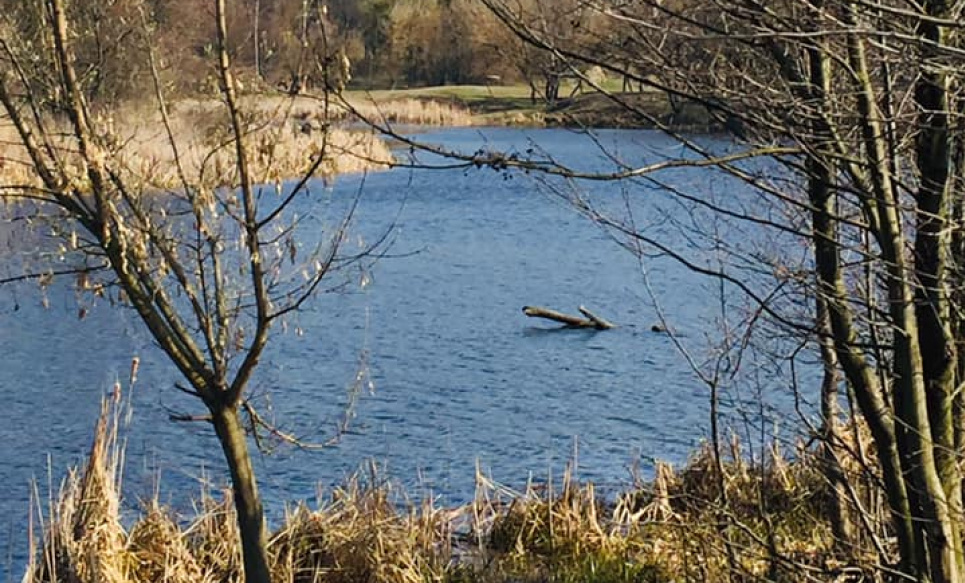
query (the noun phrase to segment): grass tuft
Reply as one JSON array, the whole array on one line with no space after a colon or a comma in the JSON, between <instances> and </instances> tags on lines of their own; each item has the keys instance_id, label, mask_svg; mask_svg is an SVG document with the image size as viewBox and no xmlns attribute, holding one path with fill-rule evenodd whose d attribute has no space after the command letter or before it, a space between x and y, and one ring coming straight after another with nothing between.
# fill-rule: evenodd
<instances>
[{"instance_id":1,"label":"grass tuft","mask_svg":"<svg viewBox=\"0 0 965 583\"><path fill-rule=\"evenodd\" d=\"M373 480L367 487L357 476L332 494L331 499L315 512L301 505L287 515L284 526L272 537L271 547L279 580L298 582L314 581L322 575L326 581L337 583L368 581L379 583L416 583L427 580L440 580L444 578L451 552L447 535L452 517L429 502L414 506L396 501L389 486Z\"/></svg>"}]
</instances>

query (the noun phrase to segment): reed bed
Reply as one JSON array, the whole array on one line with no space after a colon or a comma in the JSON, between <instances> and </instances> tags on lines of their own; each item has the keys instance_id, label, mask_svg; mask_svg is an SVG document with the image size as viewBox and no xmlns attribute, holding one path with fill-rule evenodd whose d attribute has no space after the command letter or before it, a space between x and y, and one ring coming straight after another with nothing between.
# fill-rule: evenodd
<instances>
[{"instance_id":1,"label":"reed bed","mask_svg":"<svg viewBox=\"0 0 965 583\"><path fill-rule=\"evenodd\" d=\"M451 555L450 536L453 515L437 507L429 500L419 504L400 504L389 485L370 482L367 486L357 476L332 494L331 499L315 511L301 504L288 514L283 526L272 537L270 547L275 560L275 581L307 582L321 580L337 583L368 581L384 583L417 583L429 580L439 581L445 579Z\"/></svg>"},{"instance_id":2,"label":"reed bed","mask_svg":"<svg viewBox=\"0 0 965 583\"><path fill-rule=\"evenodd\" d=\"M391 583L447 582L458 583L616 582L727 581L819 581L874 580L879 557L860 544L843 551L831 534L827 487L813 453L801 450L791 463L773 450L766 463L749 463L736 454L719 463L708 446L700 449L680 472L659 463L654 479L616 496L602 496L593 485L576 483L567 472L557 482L531 483L519 491L500 485L478 470L475 500L458 508L441 508L430 499L412 502L373 472L353 478L314 508L302 503L291 508L268 541L274 581L282 583L352 582ZM241 582L241 559L230 491L201 494L194 517L178 517L154 500L144 503L137 517L120 517L120 475L124 457L117 438L117 404L106 401L85 467L70 474L47 515L24 581L30 583Z\"/></svg>"},{"instance_id":3,"label":"reed bed","mask_svg":"<svg viewBox=\"0 0 965 583\"><path fill-rule=\"evenodd\" d=\"M146 190L182 189L186 184L206 189L238 185L233 135L222 105L216 102L187 100L171 106L167 122L155 108L133 104L97 114L94 123L102 152L131 184L139 184ZM394 158L386 144L374 131L364 128L351 128L305 124L306 111L295 111L282 100L271 104L246 103L243 107L244 130L251 171L257 183L274 183L309 173L322 177L387 168ZM3 123L0 127L0 188L12 192L18 187L38 185L38 180L11 125ZM66 165L74 164L76 147L70 138L66 120L51 116L46 122L51 144Z\"/></svg>"},{"instance_id":4,"label":"reed bed","mask_svg":"<svg viewBox=\"0 0 965 583\"><path fill-rule=\"evenodd\" d=\"M383 126L407 125L456 127L473 125L476 120L469 109L446 99L397 97L378 99L355 94L347 100L314 96L253 95L242 97L241 104L252 173L258 183L273 183L301 176L311 170L323 177L388 168L394 160L387 144L367 123ZM215 100L183 99L170 104L167 125L154 105L131 103L93 116L103 154L111 158L127 179L149 190L182 189L187 181L192 187L213 188L238 185L231 130L222 103ZM11 192L40 183L11 123L0 119L0 190ZM73 163L75 149L66 120L51 114L45 121L50 142L68 166Z\"/></svg>"},{"instance_id":5,"label":"reed bed","mask_svg":"<svg viewBox=\"0 0 965 583\"><path fill-rule=\"evenodd\" d=\"M2 202L2 197L11 193L10 187L16 185L38 185L39 181L33 170L26 152L20 144L20 140L13 125L8 120L0 118L0 202Z\"/></svg>"},{"instance_id":6,"label":"reed bed","mask_svg":"<svg viewBox=\"0 0 965 583\"><path fill-rule=\"evenodd\" d=\"M211 101L184 101L172 108L167 127L158 113L139 111L135 108L119 110L108 119L109 139L118 145L117 154L132 178L143 179L153 186L171 188L179 186L182 180L210 187L237 186L238 181L232 132L221 104ZM314 169L315 175L324 177L384 168L392 162L392 156L384 142L372 130L331 127L307 129L283 102L269 108L246 103L242 106L245 138L252 173L257 183L271 183L301 176Z\"/></svg>"},{"instance_id":7,"label":"reed bed","mask_svg":"<svg viewBox=\"0 0 965 583\"><path fill-rule=\"evenodd\" d=\"M343 98L305 95L296 97L278 96L248 96L243 100L248 109L264 114L284 111L300 124L308 123L313 127L328 126L332 124L357 123L364 125L369 122L381 125L405 125L451 127L475 126L477 119L468 108L447 98L384 96L353 92L349 97Z\"/></svg>"},{"instance_id":8,"label":"reed bed","mask_svg":"<svg viewBox=\"0 0 965 583\"><path fill-rule=\"evenodd\" d=\"M476 119L468 108L449 102L430 99L421 99L405 98L381 101L371 100L352 100L348 102L349 108L346 113L383 125L390 124L457 127L475 125Z\"/></svg>"}]
</instances>

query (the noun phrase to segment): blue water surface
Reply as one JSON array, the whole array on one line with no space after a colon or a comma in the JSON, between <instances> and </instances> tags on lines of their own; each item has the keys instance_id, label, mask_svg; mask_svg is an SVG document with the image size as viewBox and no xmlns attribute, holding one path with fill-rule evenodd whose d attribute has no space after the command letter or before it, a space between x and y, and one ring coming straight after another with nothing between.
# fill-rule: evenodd
<instances>
[{"instance_id":1,"label":"blue water surface","mask_svg":"<svg viewBox=\"0 0 965 583\"><path fill-rule=\"evenodd\" d=\"M432 493L448 504L472 497L476 462L498 481L515 485L556 472L578 451L578 476L614 490L629 485L634 467L646 473L656 457L680 463L707 436L709 393L667 335L651 332L658 314L645 284L649 281L660 308L698 363L705 363L723 320L719 285L648 248L643 262L562 199L574 193L564 181L474 167L442 170L401 169L316 183L301 212L336 217L355 194L362 193L349 240L362 247L388 231L393 245L368 271L342 273L343 288L319 296L277 332L251 387L256 402L289 430L307 440L324 441L334 434L361 368L361 390L348 433L333 447L314 453L281 446L271 455L256 454L256 466L272 521L277 521L286 502L311 498L373 460L416 497ZM0 436L0 578L19 577L25 563L30 482L37 479L43 496L87 450L101 395L119 379L126 388L132 357L141 359L138 380L133 387L133 418L127 433L126 505L131 510L158 487L163 501L186 511L204 479L222 485L226 474L217 443L206 425L169 422L168 412L202 413L199 405L173 388L180 379L129 309L86 299L84 319L70 285L53 285L43 295L35 284L0 287L0 401L5 411ZM614 159L644 165L681 152L679 145L650 131L604 131L593 138L567 130L461 129L422 134L419 138L469 153L485 148L553 159L585 168L613 168ZM714 250L698 236L709 232L774 249L773 237L739 224L710 221L706 209L667 194L649 181L575 184L599 210L633 218L633 225L687 253L703 265L713 265ZM786 379L771 377L724 396L733 419L756 424L762 414L794 424L795 408ZM663 173L662 179L707 199L766 216L772 211L741 190L745 187L712 171L684 168ZM558 330L552 323L525 318L520 309L529 303L574 312L581 303L620 325L612 331ZM706 138L709 145L726 151L730 142ZM434 164L442 160L422 155L419 161Z\"/></svg>"}]
</instances>

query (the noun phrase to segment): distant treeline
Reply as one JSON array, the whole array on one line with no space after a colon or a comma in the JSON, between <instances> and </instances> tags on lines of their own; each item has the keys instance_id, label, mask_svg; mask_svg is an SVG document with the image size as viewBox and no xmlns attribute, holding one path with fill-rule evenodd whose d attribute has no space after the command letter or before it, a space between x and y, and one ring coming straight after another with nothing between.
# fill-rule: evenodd
<instances>
[{"instance_id":1,"label":"distant treeline","mask_svg":"<svg viewBox=\"0 0 965 583\"><path fill-rule=\"evenodd\" d=\"M458 84L528 83L536 93L555 100L560 80L573 73L551 54L523 43L480 0L233 0L228 3L228 44L238 76L247 88L280 88L293 91L334 85L368 89ZM71 0L68 4L74 49L85 92L93 103L126 100L154 92L148 50L153 50L156 64L166 91L175 96L205 95L215 91L217 79L213 55L216 44L213 5L210 0ZM551 31L556 39L585 46L613 39L613 31L604 29L602 22L578 0L562 0L548 12L534 0L519 1L527 24L541 31ZM27 57L24 62L40 71L55 72L55 64L42 62L42 47L53 41L49 31L44 30L45 0L0 0L0 34L21 44L11 49ZM56 84L52 78L45 88L53 92Z\"/></svg>"},{"instance_id":2,"label":"distant treeline","mask_svg":"<svg viewBox=\"0 0 965 583\"><path fill-rule=\"evenodd\" d=\"M228 45L243 84L293 90L335 82L363 88L520 81L527 77L519 43L481 3L471 0L235 0L228 3ZM134 98L153 90L147 48L152 47L166 91L183 96L210 93L216 86L215 66L212 57L216 41L212 3L208 0L75 0L68 5L72 13L74 49L86 94L93 101L109 102ZM43 25L44 0L0 0L0 26L4 36L22 43L13 50L32 57L28 66L52 72L55 68L41 61L39 48L53 41ZM57 84L50 78L49 90Z\"/></svg>"}]
</instances>

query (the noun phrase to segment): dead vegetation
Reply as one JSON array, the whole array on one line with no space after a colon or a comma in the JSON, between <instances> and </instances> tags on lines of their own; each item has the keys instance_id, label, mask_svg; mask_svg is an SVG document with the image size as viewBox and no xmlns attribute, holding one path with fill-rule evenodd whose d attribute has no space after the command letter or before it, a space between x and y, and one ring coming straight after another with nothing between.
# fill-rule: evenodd
<instances>
[{"instance_id":1,"label":"dead vegetation","mask_svg":"<svg viewBox=\"0 0 965 583\"><path fill-rule=\"evenodd\" d=\"M380 126L393 125L442 126L449 127L458 127L476 125L477 121L469 109L458 104L442 100L410 98L379 100L372 98L355 98L347 99L342 109L342 115L350 119L362 119L374 122Z\"/></svg>"},{"instance_id":2,"label":"dead vegetation","mask_svg":"<svg viewBox=\"0 0 965 583\"><path fill-rule=\"evenodd\" d=\"M565 474L557 483L529 483L521 492L506 488L477 471L477 493L472 503L456 508L441 508L429 500L409 502L373 471L332 492L316 509L303 504L293 507L268 542L274 582L407 583L434 581L491 583L559 581L641 582L700 581L843 581L858 576L875 581L880 558L865 543L847 547L834 540L828 518L828 489L815 456L802 448L790 462L773 450L764 465L742 461L735 442L720 481L711 449L701 448L680 472L659 463L654 480L615 496L604 496L591 484L578 484ZM120 519L120 478L123 455L117 436L118 408L112 401L104 406L85 468L70 474L45 521L24 581L31 583L241 582L242 574L237 528L229 492L201 494L194 517L179 517L155 501L147 501L134 521Z\"/></svg>"},{"instance_id":3,"label":"dead vegetation","mask_svg":"<svg viewBox=\"0 0 965 583\"><path fill-rule=\"evenodd\" d=\"M250 95L242 100L254 173L261 183L270 183L303 175L320 155L324 158L315 170L317 176L325 177L387 168L393 159L384 140L364 122L368 121L383 127L404 125L450 127L471 126L477 121L467 108L445 100L410 98L379 98L356 93L343 101L310 96ZM171 105L168 129L156 107L133 103L99 114L99 126L108 128L107 135L100 136L110 154L121 160L132 177L158 190L181 187L181 169L190 183L209 186L230 186L235 182L230 127L225 121L222 104L213 100L183 99ZM11 125L0 119L0 188L12 189L19 186L38 184L30 162ZM67 134L67 121L51 114L47 121L52 135ZM178 168L171 135L182 167ZM63 139L62 146L68 148L68 141Z\"/></svg>"},{"instance_id":4,"label":"dead vegetation","mask_svg":"<svg viewBox=\"0 0 965 583\"><path fill-rule=\"evenodd\" d=\"M141 183L148 189L173 189L181 187L184 182L209 188L238 185L230 129L219 109L224 107L215 101L182 101L171 108L167 128L159 112L145 106L129 105L119 109L100 113L98 127L106 128L105 135L98 136L107 155L118 161L126 171L125 179ZM337 127L310 122L309 108L302 106L296 112L292 100L279 100L272 102L256 103L245 109L245 120L253 175L261 183L273 183L303 175L315 166L313 174L322 177L386 168L392 162L392 156L384 141L374 132L364 128ZM4 146L0 159L0 186L9 189L38 183L29 159L21 147L12 127L0 124L0 143ZM67 122L51 115L47 122L51 136L62 134ZM68 140L55 138L66 159L70 159Z\"/></svg>"}]
</instances>

